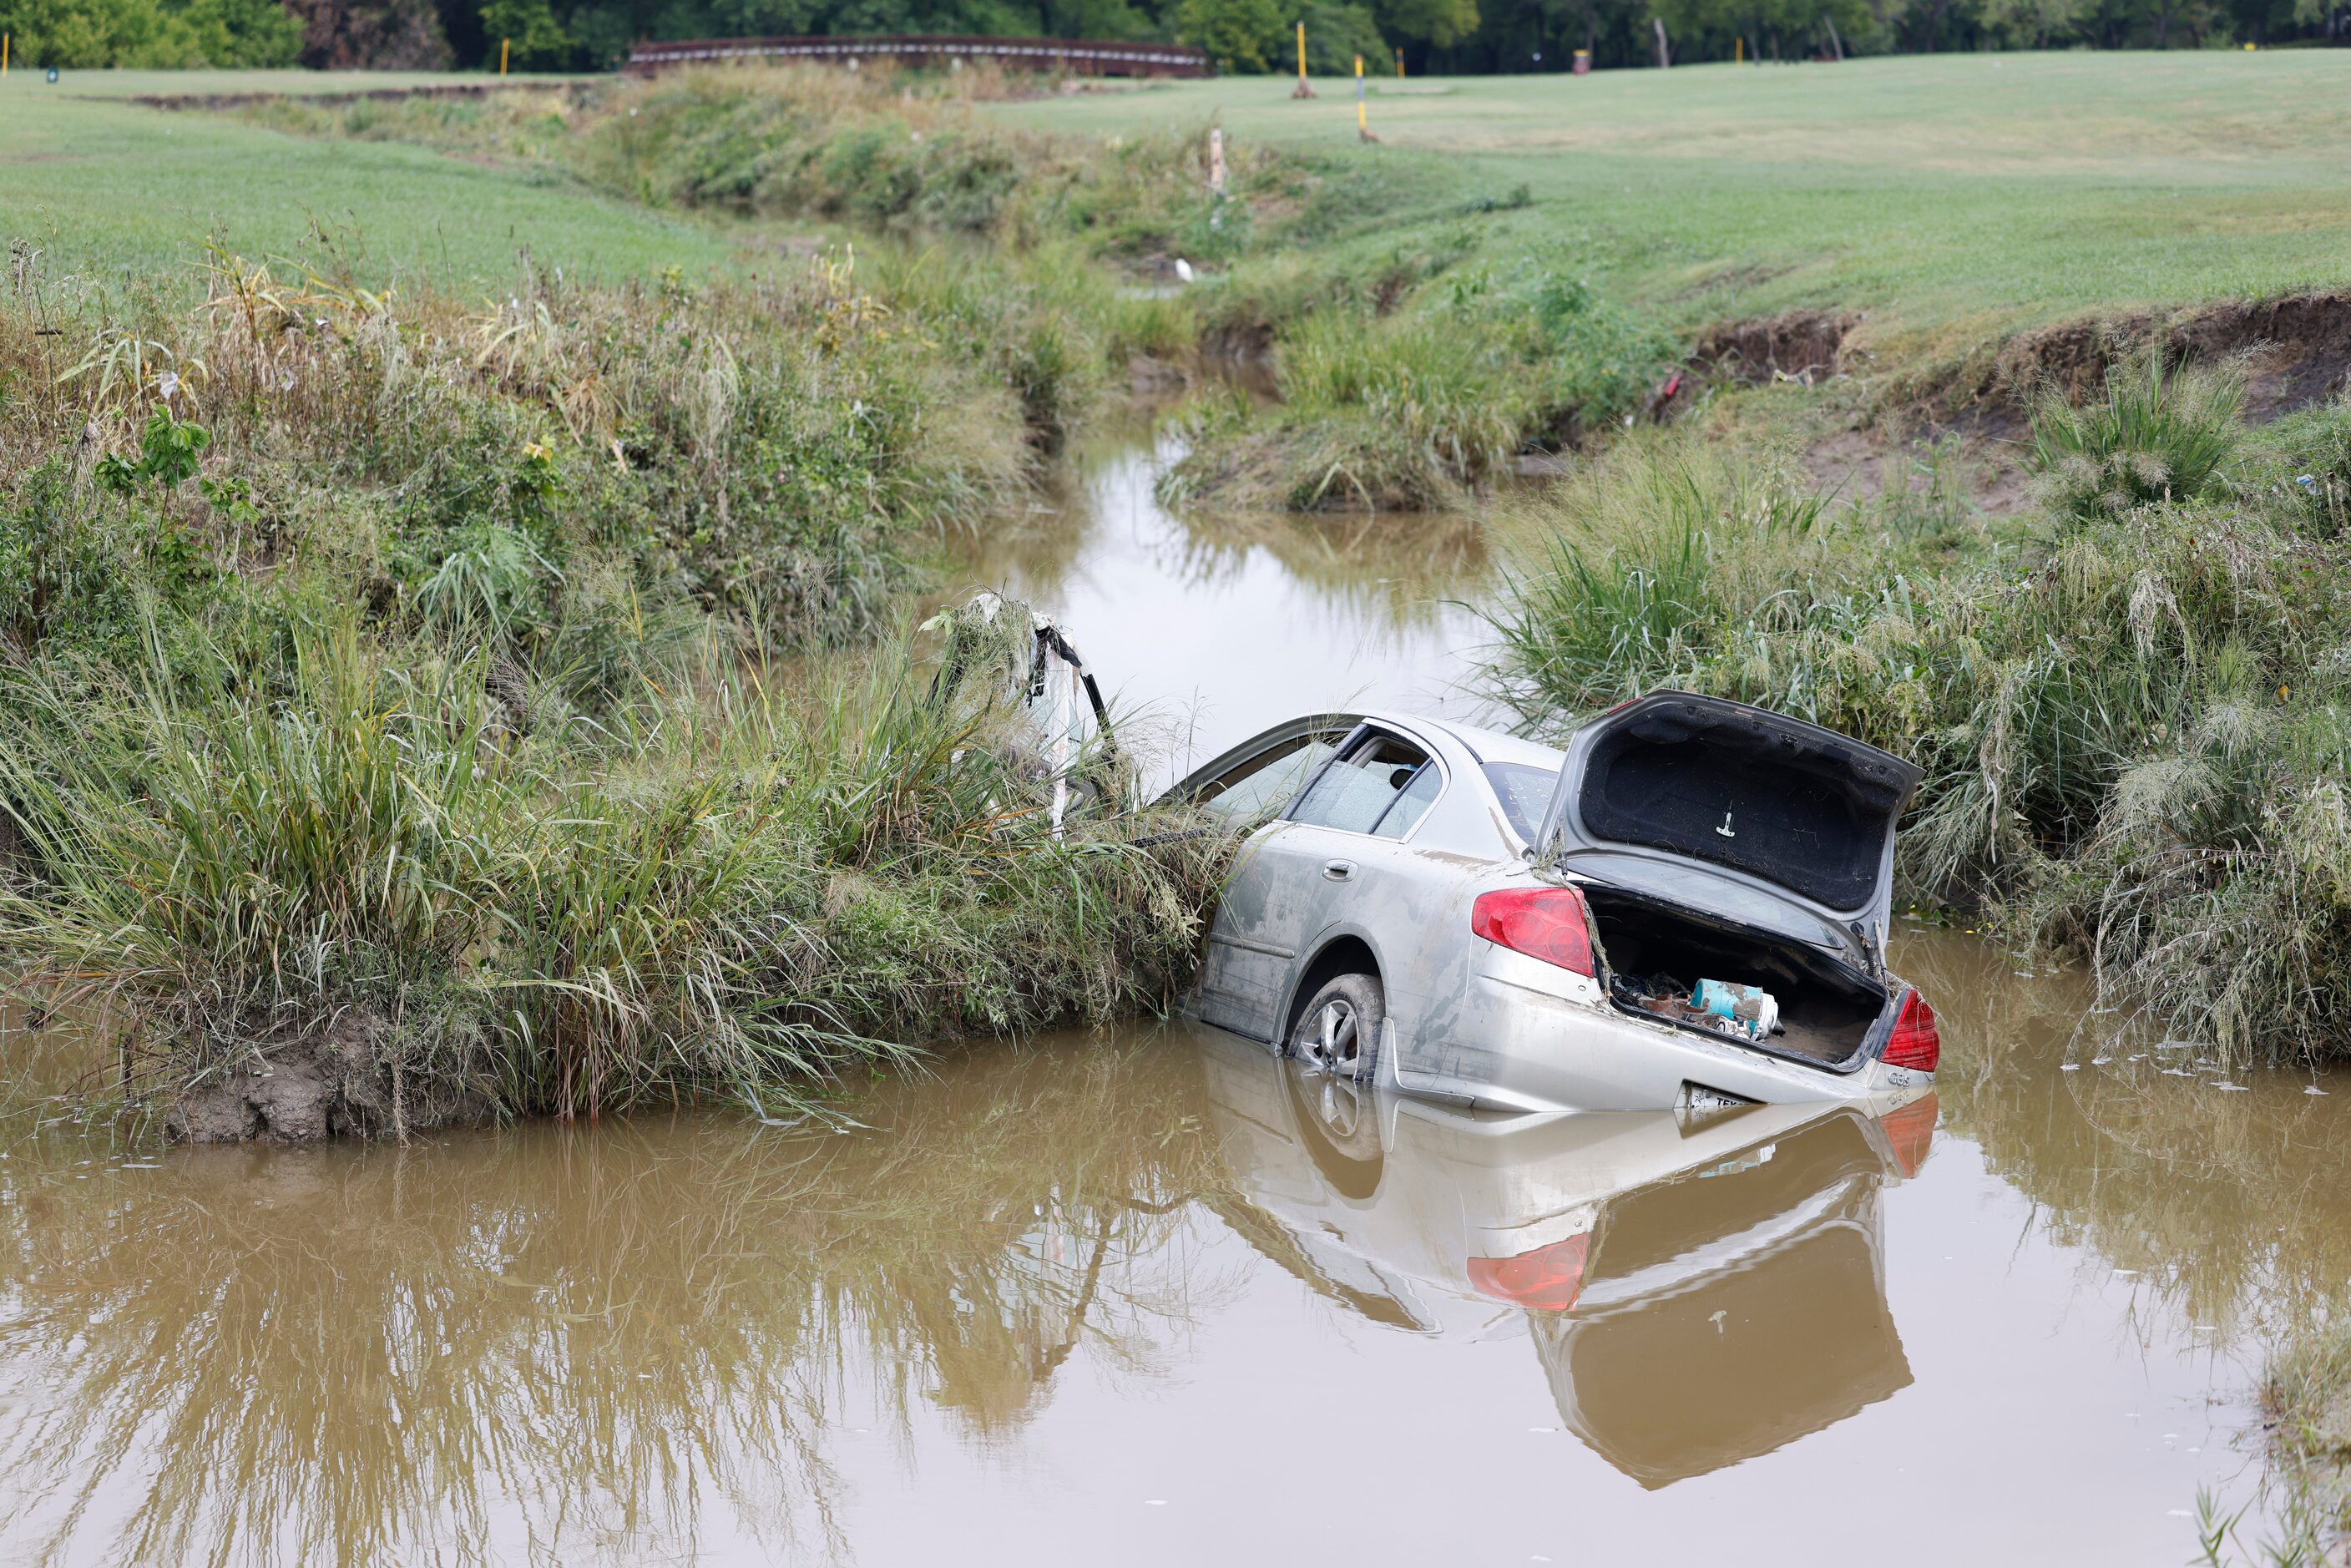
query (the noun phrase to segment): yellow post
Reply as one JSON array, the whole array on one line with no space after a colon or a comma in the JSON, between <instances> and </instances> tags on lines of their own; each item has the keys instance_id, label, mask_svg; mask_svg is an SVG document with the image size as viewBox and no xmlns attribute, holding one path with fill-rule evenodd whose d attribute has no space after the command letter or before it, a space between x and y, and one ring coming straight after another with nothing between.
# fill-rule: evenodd
<instances>
[{"instance_id":1,"label":"yellow post","mask_svg":"<svg viewBox=\"0 0 2351 1568\"><path fill-rule=\"evenodd\" d=\"M1308 82L1304 26L1302 20L1296 24L1296 38L1298 81L1290 96L1296 99L1312 99L1314 95Z\"/></svg>"},{"instance_id":2,"label":"yellow post","mask_svg":"<svg viewBox=\"0 0 2351 1568\"><path fill-rule=\"evenodd\" d=\"M510 43L510 39L502 39L501 44L500 74L502 78L507 75Z\"/></svg>"},{"instance_id":3,"label":"yellow post","mask_svg":"<svg viewBox=\"0 0 2351 1568\"><path fill-rule=\"evenodd\" d=\"M1398 79L1404 79L1405 76L1405 68L1401 47L1397 47L1395 50L1395 73Z\"/></svg>"},{"instance_id":4,"label":"yellow post","mask_svg":"<svg viewBox=\"0 0 2351 1568\"><path fill-rule=\"evenodd\" d=\"M1736 55L1735 63L1743 65L1743 35L1736 39Z\"/></svg>"},{"instance_id":5,"label":"yellow post","mask_svg":"<svg viewBox=\"0 0 2351 1568\"><path fill-rule=\"evenodd\" d=\"M9 42L9 34L0 33L0 76L5 76L7 70Z\"/></svg>"},{"instance_id":6,"label":"yellow post","mask_svg":"<svg viewBox=\"0 0 2351 1568\"><path fill-rule=\"evenodd\" d=\"M1365 102L1366 91L1363 57L1359 54L1354 57L1354 69L1358 90L1357 98L1359 133L1359 139L1368 139L1368 132Z\"/></svg>"}]
</instances>

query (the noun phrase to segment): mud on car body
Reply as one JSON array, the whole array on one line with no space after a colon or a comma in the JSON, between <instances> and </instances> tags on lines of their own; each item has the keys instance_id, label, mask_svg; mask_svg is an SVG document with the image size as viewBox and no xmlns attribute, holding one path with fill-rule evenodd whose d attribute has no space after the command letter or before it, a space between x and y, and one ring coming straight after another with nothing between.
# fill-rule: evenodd
<instances>
[{"instance_id":1,"label":"mud on car body","mask_svg":"<svg viewBox=\"0 0 2351 1568\"><path fill-rule=\"evenodd\" d=\"M1884 966L1896 823L1920 779L1911 764L1819 727L1739 704L1668 690L1634 700L1583 727L1562 750L1445 721L1384 713L1310 715L1258 735L1176 784L1168 797L1255 823L1216 912L1190 1009L1206 1021L1315 1061L1332 1072L1438 1098L1512 1110L1637 1110L1866 1098L1929 1083L1940 1055L1932 1008Z\"/></svg>"}]
</instances>

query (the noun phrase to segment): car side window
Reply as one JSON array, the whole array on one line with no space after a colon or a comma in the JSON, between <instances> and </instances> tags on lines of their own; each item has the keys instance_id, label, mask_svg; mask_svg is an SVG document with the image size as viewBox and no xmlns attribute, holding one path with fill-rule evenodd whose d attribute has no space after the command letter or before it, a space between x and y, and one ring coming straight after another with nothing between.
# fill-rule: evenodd
<instances>
[{"instance_id":1,"label":"car side window","mask_svg":"<svg viewBox=\"0 0 2351 1568\"><path fill-rule=\"evenodd\" d=\"M1435 801L1443 786L1443 773L1433 761L1425 761L1373 829L1376 836L1399 840L1406 835Z\"/></svg>"},{"instance_id":2,"label":"car side window","mask_svg":"<svg viewBox=\"0 0 2351 1568\"><path fill-rule=\"evenodd\" d=\"M1401 738L1374 732L1363 737L1321 772L1291 814L1293 821L1401 838L1434 800L1442 776L1426 752ZM1403 821L1390 831L1388 819L1400 813Z\"/></svg>"},{"instance_id":3,"label":"car side window","mask_svg":"<svg viewBox=\"0 0 2351 1568\"><path fill-rule=\"evenodd\" d=\"M1325 731L1292 737L1241 762L1199 789L1193 802L1238 821L1270 817L1281 810L1317 767L1329 758L1344 733Z\"/></svg>"}]
</instances>

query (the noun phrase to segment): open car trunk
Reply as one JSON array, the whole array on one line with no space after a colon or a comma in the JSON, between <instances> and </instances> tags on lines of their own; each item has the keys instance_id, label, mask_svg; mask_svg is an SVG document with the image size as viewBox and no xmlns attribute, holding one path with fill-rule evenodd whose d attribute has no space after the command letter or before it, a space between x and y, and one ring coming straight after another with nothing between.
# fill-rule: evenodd
<instances>
[{"instance_id":1,"label":"open car trunk","mask_svg":"<svg viewBox=\"0 0 2351 1568\"><path fill-rule=\"evenodd\" d=\"M1682 904L1724 912L1795 937L1824 934L1844 946L1849 958L1874 969L1890 913L1895 828L1922 776L1917 767L1862 742L1788 716L1719 698L1661 690L1591 720L1571 737L1539 843L1549 863L1623 887L1638 887Z\"/></svg>"},{"instance_id":2,"label":"open car trunk","mask_svg":"<svg viewBox=\"0 0 2351 1568\"><path fill-rule=\"evenodd\" d=\"M1620 888L1588 883L1583 885L1598 946L1604 956L1611 1000L1618 1009L1770 1052L1834 1068L1856 1064L1875 1026L1891 1007L1888 988L1806 944ZM1759 987L1777 1004L1776 1031L1742 1034L1737 1023L1692 1010L1686 1005L1701 980Z\"/></svg>"}]
</instances>

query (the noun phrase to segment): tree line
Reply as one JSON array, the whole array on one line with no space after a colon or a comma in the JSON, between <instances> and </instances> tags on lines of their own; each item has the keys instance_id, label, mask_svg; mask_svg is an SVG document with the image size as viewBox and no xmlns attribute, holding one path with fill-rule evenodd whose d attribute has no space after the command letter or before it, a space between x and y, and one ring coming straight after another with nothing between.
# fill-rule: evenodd
<instances>
[{"instance_id":1,"label":"tree line","mask_svg":"<svg viewBox=\"0 0 2351 1568\"><path fill-rule=\"evenodd\" d=\"M1580 48L1602 69L1747 57L1782 60L1860 54L2019 48L2198 47L2351 43L2351 0L0 0L0 29L12 34L14 59L33 68L308 66L325 68L495 68L503 41L517 70L596 70L615 65L636 39L812 34L954 33L1193 42L1203 45L1227 71L1290 69L1294 24L1305 22L1311 69L1343 75L1357 54L1385 67L1398 54L1415 75L1566 70Z\"/></svg>"}]
</instances>

